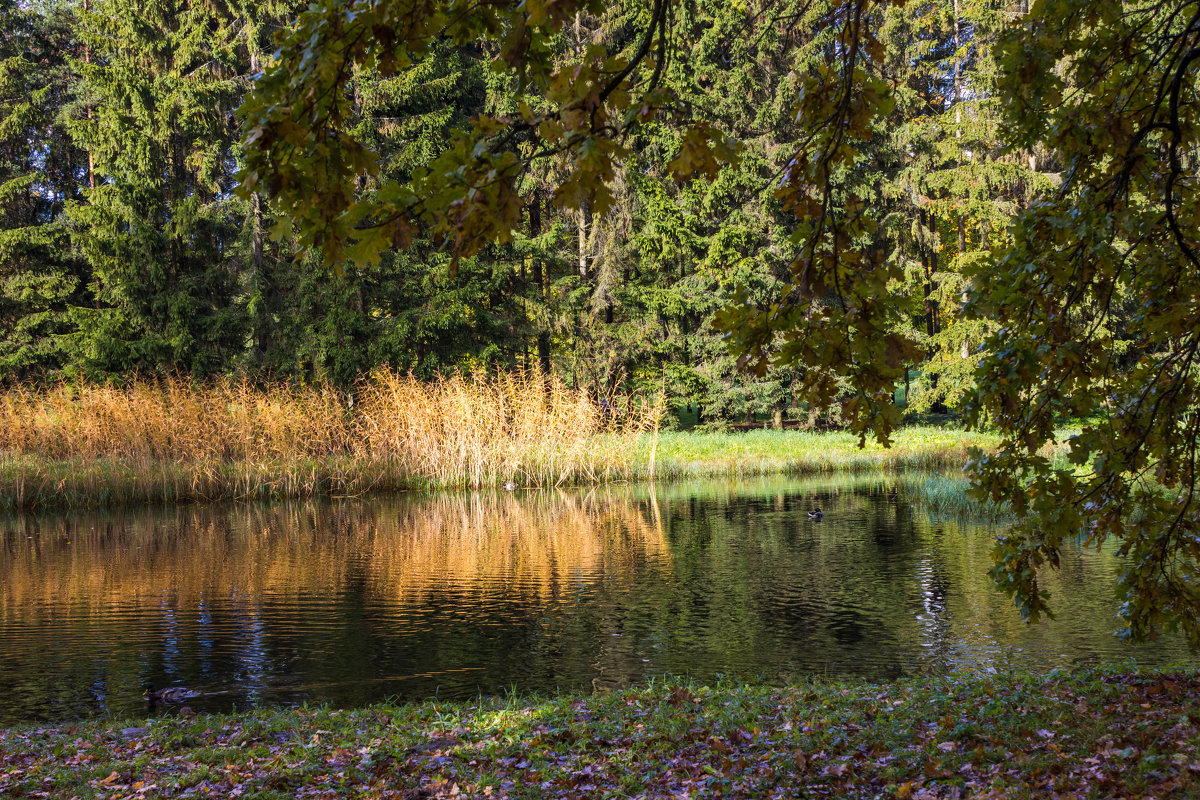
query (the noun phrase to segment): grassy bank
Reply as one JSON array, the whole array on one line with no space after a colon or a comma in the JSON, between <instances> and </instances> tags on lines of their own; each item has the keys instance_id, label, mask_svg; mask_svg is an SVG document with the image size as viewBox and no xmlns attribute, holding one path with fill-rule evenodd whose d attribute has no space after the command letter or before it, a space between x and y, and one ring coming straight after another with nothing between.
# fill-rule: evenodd
<instances>
[{"instance_id":1,"label":"grassy bank","mask_svg":"<svg viewBox=\"0 0 1200 800\"><path fill-rule=\"evenodd\" d=\"M364 381L352 397L321 386L262 386L226 381L200 385L174 380L117 387L100 385L12 391L0 396L0 510L88 507L205 500L355 495L373 491L500 486L539 487L656 479L675 480L708 476L951 468L963 465L969 448L995 446L995 437L933 427L908 427L898 432L890 450L871 443L861 450L850 433L755 430L747 433L657 432L661 408L612 397L603 408L584 393L519 375L473 380L455 378L432 383L381 372Z\"/></svg>"},{"instance_id":2,"label":"grassy bank","mask_svg":"<svg viewBox=\"0 0 1200 800\"><path fill-rule=\"evenodd\" d=\"M373 706L356 710L262 709L244 715L184 717L175 712L145 721L100 721L60 727L0 730L0 794L9 797L103 798L202 796L273 798L312 797L589 797L893 797L897 798L1184 797L1200 794L1200 673L1160 674L1095 671L1045 676L955 676L877 685L813 682L785 688L728 685L714 688L667 682L601 696Z\"/></svg>"},{"instance_id":3,"label":"grassy bank","mask_svg":"<svg viewBox=\"0 0 1200 800\"><path fill-rule=\"evenodd\" d=\"M713 433L673 432L660 434L657 449L657 474L662 477L685 478L725 475L753 475L778 473L811 474L847 472L950 469L965 466L971 447L986 449L996 447L1000 441L993 435L933 426L906 426L895 433L891 447L885 448L870 440L860 450L857 436L843 431L822 432L757 430L741 433Z\"/></svg>"}]
</instances>

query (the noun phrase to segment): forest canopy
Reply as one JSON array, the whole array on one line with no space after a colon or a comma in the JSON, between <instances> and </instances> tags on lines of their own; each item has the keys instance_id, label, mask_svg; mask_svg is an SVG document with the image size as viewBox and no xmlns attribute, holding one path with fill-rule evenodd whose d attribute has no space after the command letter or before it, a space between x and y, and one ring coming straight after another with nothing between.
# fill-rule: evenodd
<instances>
[{"instance_id":1,"label":"forest canopy","mask_svg":"<svg viewBox=\"0 0 1200 800\"><path fill-rule=\"evenodd\" d=\"M5 381L234 372L350 384L383 363L421 375L492 368L542 370L592 392L658 386L707 421L824 414L884 441L905 412L957 411L970 426L998 428L1004 444L971 462L977 493L1011 505L1021 520L997 544L995 577L1032 619L1049 610L1037 579L1067 540L1115 541L1131 565L1120 583L1129 635L1137 639L1176 625L1200 643L1200 536L1196 481L1200 200L1196 199L1200 2L937 0L657 0L603 3L580 0L368 0L244 5L172 0L71 0L30 5L0 0L0 376ZM1051 462L1042 451L1070 423L1070 465Z\"/></svg>"}]
</instances>

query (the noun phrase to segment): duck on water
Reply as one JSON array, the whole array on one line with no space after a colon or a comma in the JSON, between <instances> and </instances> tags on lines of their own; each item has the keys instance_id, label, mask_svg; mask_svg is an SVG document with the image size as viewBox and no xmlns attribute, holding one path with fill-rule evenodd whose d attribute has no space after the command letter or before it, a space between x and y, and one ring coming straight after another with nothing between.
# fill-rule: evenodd
<instances>
[{"instance_id":1,"label":"duck on water","mask_svg":"<svg viewBox=\"0 0 1200 800\"><path fill-rule=\"evenodd\" d=\"M195 697L198 693L186 687L170 687L162 689L155 689L153 685L148 684L142 696L151 703L178 703L191 698Z\"/></svg>"}]
</instances>

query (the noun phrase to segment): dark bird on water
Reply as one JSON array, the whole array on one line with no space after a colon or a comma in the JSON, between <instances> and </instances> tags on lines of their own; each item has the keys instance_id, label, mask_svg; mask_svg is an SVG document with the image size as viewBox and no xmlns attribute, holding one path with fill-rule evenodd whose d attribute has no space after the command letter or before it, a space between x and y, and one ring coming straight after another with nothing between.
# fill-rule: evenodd
<instances>
[{"instance_id":1,"label":"dark bird on water","mask_svg":"<svg viewBox=\"0 0 1200 800\"><path fill-rule=\"evenodd\" d=\"M177 703L193 697L197 695L197 693L185 687L170 687L156 690L152 684L146 686L146 688L142 696L152 703Z\"/></svg>"},{"instance_id":2,"label":"dark bird on water","mask_svg":"<svg viewBox=\"0 0 1200 800\"><path fill-rule=\"evenodd\" d=\"M820 508L814 508L814 510L808 512L808 517L812 520L820 520L824 515Z\"/></svg>"}]
</instances>

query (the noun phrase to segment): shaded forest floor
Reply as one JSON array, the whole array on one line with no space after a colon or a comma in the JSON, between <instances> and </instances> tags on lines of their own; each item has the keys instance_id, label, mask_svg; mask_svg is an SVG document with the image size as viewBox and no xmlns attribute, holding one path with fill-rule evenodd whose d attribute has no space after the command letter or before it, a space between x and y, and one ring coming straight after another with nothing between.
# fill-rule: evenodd
<instances>
[{"instance_id":1,"label":"shaded forest floor","mask_svg":"<svg viewBox=\"0 0 1200 800\"><path fill-rule=\"evenodd\" d=\"M147 798L152 797L462 797L563 798L803 797L1008 798L1194 797L1200 795L1200 672L1140 673L1108 669L1036 676L1006 675L918 678L882 685L814 681L783 688L727 684L709 688L680 682L660 682L603 695L379 705L353 710L307 708L261 709L242 715L188 715L173 709L146 721L96 721L56 727L22 727L0 732L0 795L7 797Z\"/></svg>"}]
</instances>

